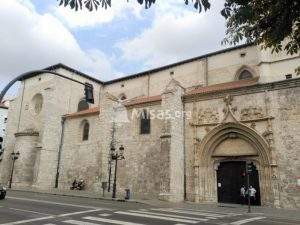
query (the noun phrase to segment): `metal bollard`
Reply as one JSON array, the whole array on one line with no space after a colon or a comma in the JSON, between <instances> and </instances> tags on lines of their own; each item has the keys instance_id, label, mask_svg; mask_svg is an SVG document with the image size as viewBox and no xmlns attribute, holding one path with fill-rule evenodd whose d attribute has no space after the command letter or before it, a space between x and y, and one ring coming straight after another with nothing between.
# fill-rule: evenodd
<instances>
[{"instance_id":1,"label":"metal bollard","mask_svg":"<svg viewBox=\"0 0 300 225\"><path fill-rule=\"evenodd\" d=\"M129 200L130 198L130 189L125 189L125 200Z\"/></svg>"}]
</instances>

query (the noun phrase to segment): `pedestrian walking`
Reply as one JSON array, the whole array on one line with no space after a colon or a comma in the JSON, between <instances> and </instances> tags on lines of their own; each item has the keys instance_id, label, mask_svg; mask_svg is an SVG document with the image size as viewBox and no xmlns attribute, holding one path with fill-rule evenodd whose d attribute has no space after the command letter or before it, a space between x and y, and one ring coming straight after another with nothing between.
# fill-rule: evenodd
<instances>
[{"instance_id":1,"label":"pedestrian walking","mask_svg":"<svg viewBox=\"0 0 300 225\"><path fill-rule=\"evenodd\" d=\"M255 204L254 203L256 199L256 192L257 192L255 188L251 186L250 185L249 190L250 200L251 204Z\"/></svg>"},{"instance_id":2,"label":"pedestrian walking","mask_svg":"<svg viewBox=\"0 0 300 225\"><path fill-rule=\"evenodd\" d=\"M242 185L240 189L240 203L243 205L245 202L246 193L246 189L244 185Z\"/></svg>"}]
</instances>

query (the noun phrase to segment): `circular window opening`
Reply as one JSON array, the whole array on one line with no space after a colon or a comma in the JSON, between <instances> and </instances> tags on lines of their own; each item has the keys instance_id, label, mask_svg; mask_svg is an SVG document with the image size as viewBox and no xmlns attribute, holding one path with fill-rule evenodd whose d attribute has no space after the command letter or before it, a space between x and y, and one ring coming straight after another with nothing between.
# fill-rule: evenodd
<instances>
[{"instance_id":1,"label":"circular window opening","mask_svg":"<svg viewBox=\"0 0 300 225\"><path fill-rule=\"evenodd\" d=\"M253 78L253 77L252 73L247 70L243 70L240 74L239 76L239 80L249 79Z\"/></svg>"},{"instance_id":2,"label":"circular window opening","mask_svg":"<svg viewBox=\"0 0 300 225\"><path fill-rule=\"evenodd\" d=\"M128 98L124 95L123 95L119 98L123 101L127 99Z\"/></svg>"},{"instance_id":3,"label":"circular window opening","mask_svg":"<svg viewBox=\"0 0 300 225\"><path fill-rule=\"evenodd\" d=\"M42 109L43 105L43 96L41 94L37 94L33 97L32 102L33 110L36 115L40 113Z\"/></svg>"}]
</instances>

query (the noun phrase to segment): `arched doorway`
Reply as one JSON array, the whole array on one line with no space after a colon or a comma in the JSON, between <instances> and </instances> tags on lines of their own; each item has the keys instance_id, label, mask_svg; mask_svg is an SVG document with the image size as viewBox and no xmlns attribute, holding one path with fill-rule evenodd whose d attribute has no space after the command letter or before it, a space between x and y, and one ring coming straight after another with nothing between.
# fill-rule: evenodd
<instances>
[{"instance_id":1,"label":"arched doorway","mask_svg":"<svg viewBox=\"0 0 300 225\"><path fill-rule=\"evenodd\" d=\"M240 187L245 181L243 177L246 162L253 162L256 168L251 175L251 181L253 185L258 191L258 199L256 204L272 204L273 194L271 186L271 170L269 154L269 148L267 142L253 129L237 122L229 122L217 126L206 135L196 150L195 155L195 187L196 201L203 202L221 202L238 203L238 199L240 194ZM225 187L225 190L220 190Z\"/></svg>"}]
</instances>

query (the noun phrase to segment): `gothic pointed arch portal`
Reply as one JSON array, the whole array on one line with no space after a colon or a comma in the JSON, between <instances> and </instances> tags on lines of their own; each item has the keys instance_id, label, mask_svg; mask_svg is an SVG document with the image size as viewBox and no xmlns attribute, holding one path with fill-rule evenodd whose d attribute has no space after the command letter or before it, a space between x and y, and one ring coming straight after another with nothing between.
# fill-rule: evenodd
<instances>
[{"instance_id":1,"label":"gothic pointed arch portal","mask_svg":"<svg viewBox=\"0 0 300 225\"><path fill-rule=\"evenodd\" d=\"M253 129L236 121L231 122L223 122L208 133L197 147L195 153L195 182L196 202L218 202L218 194L217 173L220 163L227 162L253 162L257 168L259 179L261 202L264 205L272 204L272 200L271 175L270 156L268 143L264 139L264 138Z\"/></svg>"}]
</instances>

